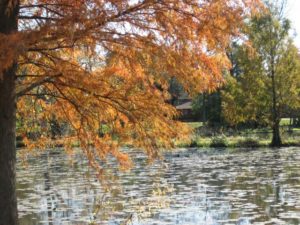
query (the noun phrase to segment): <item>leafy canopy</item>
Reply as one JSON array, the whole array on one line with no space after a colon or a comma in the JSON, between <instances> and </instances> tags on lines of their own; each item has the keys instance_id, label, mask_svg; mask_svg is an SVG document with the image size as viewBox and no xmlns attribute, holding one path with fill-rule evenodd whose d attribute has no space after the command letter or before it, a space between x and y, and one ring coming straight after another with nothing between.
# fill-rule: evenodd
<instances>
[{"instance_id":1,"label":"leafy canopy","mask_svg":"<svg viewBox=\"0 0 300 225\"><path fill-rule=\"evenodd\" d=\"M260 15L252 18L246 27L247 35L251 44L252 49L244 43L232 45L231 54L236 70L227 78L228 84L223 93L223 111L226 119L232 124L237 124L241 122L255 121L264 124L272 125L274 123L273 104L278 115L279 120L287 110L296 109L300 107L300 59L298 51L289 35L290 27L290 23L280 12L280 8L268 2L269 11L265 11ZM276 97L276 102L274 102L274 94Z\"/></svg>"},{"instance_id":2,"label":"leafy canopy","mask_svg":"<svg viewBox=\"0 0 300 225\"><path fill-rule=\"evenodd\" d=\"M215 89L223 83L222 71L229 68L230 64L224 52L232 36L238 35L244 16L260 3L255 0L227 0L209 1L187 0L36 0L10 0L10 5L19 4L19 32L0 36L0 74L16 60L18 64L17 85L16 93L18 108L18 132L24 139L29 149L45 147L60 143L68 150L77 139L93 167L101 169L96 158L105 159L108 153L114 155L124 168L129 166L128 156L121 152L118 147L127 144L146 149L151 158L156 156L158 147L170 148L175 139L187 135L187 129L173 119L178 115L173 107L166 103L169 98L168 89L168 81L174 76L189 93ZM52 136L53 124L58 124L67 130L61 135Z\"/></svg>"}]
</instances>

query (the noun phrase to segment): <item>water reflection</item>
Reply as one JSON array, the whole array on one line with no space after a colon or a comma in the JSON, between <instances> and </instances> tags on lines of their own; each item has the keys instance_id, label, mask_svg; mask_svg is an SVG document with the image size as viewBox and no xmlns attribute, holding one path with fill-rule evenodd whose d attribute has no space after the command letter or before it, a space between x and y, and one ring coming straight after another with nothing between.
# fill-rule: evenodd
<instances>
[{"instance_id":1,"label":"water reflection","mask_svg":"<svg viewBox=\"0 0 300 225\"><path fill-rule=\"evenodd\" d=\"M178 224L186 225L203 224L300 224L300 148L289 148L280 150L263 150L240 153L204 154L198 151L168 153L163 162L157 163L147 166L145 156L139 155L136 161L136 167L129 172L116 173L114 169L110 171L114 178L112 183L110 192L106 192L86 165L86 161L79 154L73 157L72 165L65 154L54 154L48 153L38 158L30 158L29 167L18 165L18 198L20 222L22 225L45 224L105 224L109 225L126 224L142 225L147 224L169 225Z\"/></svg>"}]
</instances>

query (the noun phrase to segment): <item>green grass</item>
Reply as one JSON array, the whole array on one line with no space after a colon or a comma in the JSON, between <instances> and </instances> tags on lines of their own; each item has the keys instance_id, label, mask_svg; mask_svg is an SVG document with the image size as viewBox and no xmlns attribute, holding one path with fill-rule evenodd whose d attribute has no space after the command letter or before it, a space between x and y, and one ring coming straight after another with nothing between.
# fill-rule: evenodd
<instances>
[{"instance_id":1,"label":"green grass","mask_svg":"<svg viewBox=\"0 0 300 225\"><path fill-rule=\"evenodd\" d=\"M186 124L187 124L192 128L198 128L202 126L203 126L203 122L186 122ZM289 126L290 124L290 118L282 118L280 122L280 126Z\"/></svg>"},{"instance_id":2,"label":"green grass","mask_svg":"<svg viewBox=\"0 0 300 225\"><path fill-rule=\"evenodd\" d=\"M290 124L290 118L282 118L280 122L280 126L289 126Z\"/></svg>"},{"instance_id":3,"label":"green grass","mask_svg":"<svg viewBox=\"0 0 300 225\"><path fill-rule=\"evenodd\" d=\"M191 142L184 142L174 143L179 147L197 147L201 148L216 147L239 148L250 148L267 147L270 145L272 136L272 130L269 128L259 128L257 129L235 130L229 134L228 130L222 130L221 134L210 135L206 135L203 133L196 133L193 138ZM284 146L300 146L300 128L287 129L285 126L289 125L289 118L284 118L281 120L282 132L282 140ZM191 128L196 129L204 125L200 122L195 122L191 123L187 123Z\"/></svg>"},{"instance_id":4,"label":"green grass","mask_svg":"<svg viewBox=\"0 0 300 225\"><path fill-rule=\"evenodd\" d=\"M203 126L203 122L187 122L186 124L190 127L194 129L198 128Z\"/></svg>"},{"instance_id":5,"label":"green grass","mask_svg":"<svg viewBox=\"0 0 300 225\"><path fill-rule=\"evenodd\" d=\"M176 144L177 147L188 147L209 148L211 147L216 148L252 148L267 147L269 146L271 142L271 138L262 139L260 138L252 138L241 136L223 137L225 136L209 137L202 137L198 136L193 139L191 143L187 143L181 142ZM300 145L300 141L295 139L288 139L283 142L284 146L298 146ZM219 141L223 139L221 138L225 139L223 141Z\"/></svg>"}]
</instances>

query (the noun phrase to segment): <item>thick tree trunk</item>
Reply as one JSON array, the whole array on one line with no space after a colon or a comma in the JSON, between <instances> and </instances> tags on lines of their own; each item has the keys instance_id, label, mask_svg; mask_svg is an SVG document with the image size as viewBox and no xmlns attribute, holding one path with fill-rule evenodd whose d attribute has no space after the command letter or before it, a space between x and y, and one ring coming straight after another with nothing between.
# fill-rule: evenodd
<instances>
[{"instance_id":1,"label":"thick tree trunk","mask_svg":"<svg viewBox=\"0 0 300 225\"><path fill-rule=\"evenodd\" d=\"M15 189L16 188L15 173L16 154L15 141L15 124L16 120L15 115L14 84L14 78L15 66L6 71L3 77L0 81L0 225L12 225L17 224L17 205Z\"/></svg>"},{"instance_id":2,"label":"thick tree trunk","mask_svg":"<svg viewBox=\"0 0 300 225\"><path fill-rule=\"evenodd\" d=\"M279 147L282 146L282 142L280 134L279 124L279 120L277 123L277 120L273 126L272 130L272 134L273 132L271 146L275 147Z\"/></svg>"},{"instance_id":3,"label":"thick tree trunk","mask_svg":"<svg viewBox=\"0 0 300 225\"><path fill-rule=\"evenodd\" d=\"M275 71L274 66L275 68L274 56L273 58L274 54L273 50L272 48L271 55L272 56L271 63L271 70L272 98L272 127L273 135L272 139L271 146L275 147L279 147L282 146L282 143L280 135L280 114L278 108L277 95L276 88L275 75Z\"/></svg>"},{"instance_id":4,"label":"thick tree trunk","mask_svg":"<svg viewBox=\"0 0 300 225\"><path fill-rule=\"evenodd\" d=\"M15 92L15 74L17 66L15 62L12 66L5 71L1 71L3 76L0 76L0 225L14 225L18 224L16 191L16 182L15 169L16 159L15 136L16 113ZM11 10L7 11L8 0L0 0L0 35L6 35L17 31L17 25L18 3Z\"/></svg>"}]
</instances>

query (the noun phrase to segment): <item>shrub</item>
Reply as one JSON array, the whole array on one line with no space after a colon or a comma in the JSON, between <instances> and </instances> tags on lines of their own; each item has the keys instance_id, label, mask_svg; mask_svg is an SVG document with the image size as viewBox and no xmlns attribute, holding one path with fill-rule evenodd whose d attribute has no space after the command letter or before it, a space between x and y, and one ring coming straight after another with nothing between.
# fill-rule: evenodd
<instances>
[{"instance_id":1,"label":"shrub","mask_svg":"<svg viewBox=\"0 0 300 225\"><path fill-rule=\"evenodd\" d=\"M211 140L210 147L214 147L215 148L219 147L220 148L224 148L228 146L228 142L225 136L214 136Z\"/></svg>"},{"instance_id":2,"label":"shrub","mask_svg":"<svg viewBox=\"0 0 300 225\"><path fill-rule=\"evenodd\" d=\"M198 145L198 144L196 140L192 140L192 141L189 146L190 147L194 148L199 146Z\"/></svg>"},{"instance_id":3,"label":"shrub","mask_svg":"<svg viewBox=\"0 0 300 225\"><path fill-rule=\"evenodd\" d=\"M256 148L260 146L260 145L258 140L254 138L248 137L248 138L238 141L237 146L241 147L250 148Z\"/></svg>"}]
</instances>

